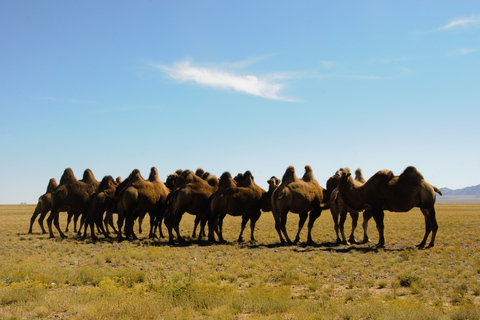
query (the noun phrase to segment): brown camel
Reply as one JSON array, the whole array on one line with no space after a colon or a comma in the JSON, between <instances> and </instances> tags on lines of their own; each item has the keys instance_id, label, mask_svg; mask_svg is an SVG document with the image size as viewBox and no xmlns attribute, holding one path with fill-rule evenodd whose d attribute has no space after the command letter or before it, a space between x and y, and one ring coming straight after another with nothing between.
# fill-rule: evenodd
<instances>
[{"instance_id":1,"label":"brown camel","mask_svg":"<svg viewBox=\"0 0 480 320\"><path fill-rule=\"evenodd\" d=\"M196 216L192 238L196 238L196 229L199 223L202 221L202 227L199 236L199 240L204 233L204 228L209 211L208 206L208 201L210 197L218 188L218 180L216 177L209 174L205 175L205 172L201 172L203 177L200 177L200 169L197 169L196 175L189 171L190 175L185 180L190 182L184 184L171 193L172 195L169 203L165 220L169 233L169 242L174 243L172 229L176 231L178 242L184 242L184 240L181 236L179 226L182 216L186 212ZM209 181L205 180L206 177Z\"/></svg>"},{"instance_id":2,"label":"brown camel","mask_svg":"<svg viewBox=\"0 0 480 320\"><path fill-rule=\"evenodd\" d=\"M311 236L311 232L315 221L320 215L323 208L328 208L322 203L323 199L323 189L314 177L311 167L307 165L305 168L305 173L302 179L298 179L295 174L295 170L292 165L287 168L280 185L273 193L272 200L273 215L275 220L275 227L279 236L280 240L282 244L288 243L292 243L287 233L286 227L287 213L290 212L299 214L299 219L298 230L295 239L295 243L300 240L300 233L307 218L309 215L308 232L308 236L307 243L314 243Z\"/></svg>"},{"instance_id":3,"label":"brown camel","mask_svg":"<svg viewBox=\"0 0 480 320\"><path fill-rule=\"evenodd\" d=\"M399 212L406 212L415 207L419 207L424 216L425 222L425 232L423 240L417 247L424 248L428 237L432 232L431 240L428 247L433 247L438 227L435 209L436 193L441 195L441 191L427 182L414 166L408 166L400 176L394 176L393 172L388 170L383 170L379 171L373 176L362 186L356 186L349 172L342 170L337 171L336 175L339 179L339 192L347 206L355 210L370 210L375 221L379 235L379 241L376 247L383 247L385 243L384 234L384 210Z\"/></svg>"},{"instance_id":4,"label":"brown camel","mask_svg":"<svg viewBox=\"0 0 480 320\"><path fill-rule=\"evenodd\" d=\"M42 230L42 233L45 234L47 233L44 227L43 222L46 215L51 209L52 199L52 192L58 185L55 178L50 178L45 194L39 197L38 202L35 209L30 221L30 225L28 233L31 234L32 232L33 225L37 216L40 215L38 222Z\"/></svg>"},{"instance_id":5,"label":"brown camel","mask_svg":"<svg viewBox=\"0 0 480 320\"><path fill-rule=\"evenodd\" d=\"M141 175L138 169L133 170L129 177L128 184L121 192L118 204L119 213L118 224L118 238L122 240L121 230L125 219L125 232L127 238L137 239L133 229L135 219L142 213L148 212L150 216L150 230L149 237L153 238L155 234L155 230L158 222L164 216L166 199L170 191L160 179L156 168L152 166L149 179L145 180Z\"/></svg>"},{"instance_id":6,"label":"brown camel","mask_svg":"<svg viewBox=\"0 0 480 320\"><path fill-rule=\"evenodd\" d=\"M262 203L262 212L269 212L273 211L272 206L272 198L273 192L277 189L280 184L281 180L277 178L273 175L267 182L269 186L267 192L263 194L261 199Z\"/></svg>"},{"instance_id":7,"label":"brown camel","mask_svg":"<svg viewBox=\"0 0 480 320\"><path fill-rule=\"evenodd\" d=\"M111 217L114 212L118 212L117 205L117 200L115 197L115 191L119 184L112 176L108 175L103 178L99 186L97 191L90 196L88 210L86 215L84 215L84 232L83 237L86 238L88 225L90 227L92 239L96 239L94 228L95 225L98 230L104 234L105 238L109 238L108 225L111 221ZM107 212L104 222L102 220L105 212ZM105 227L103 226L105 221Z\"/></svg>"},{"instance_id":8,"label":"brown camel","mask_svg":"<svg viewBox=\"0 0 480 320\"><path fill-rule=\"evenodd\" d=\"M59 211L66 211L80 213L85 213L88 209L89 196L97 190L99 183L95 178L91 170L86 168L82 180L77 180L71 168L65 169L60 181L60 185L52 192L52 206L50 214L47 220L50 238L54 238L52 227L52 221L63 239L67 236L60 230L59 221Z\"/></svg>"},{"instance_id":9,"label":"brown camel","mask_svg":"<svg viewBox=\"0 0 480 320\"><path fill-rule=\"evenodd\" d=\"M349 208L338 193L338 180L335 175L327 179L327 188L325 192L325 198L330 197L331 201L330 208L335 225L335 230L337 238L336 243L348 244L348 242L352 244L357 243L354 233L358 223L359 211ZM370 211L363 211L363 225L364 237L362 243L366 243L369 242L367 231L369 218L371 218ZM347 243L344 231L344 225L348 212L352 219L352 229ZM360 168L355 171L355 179L352 181L358 186L363 185L366 181ZM345 168L341 170L348 170L350 173L350 168ZM339 232L341 233L342 239L340 239Z\"/></svg>"},{"instance_id":10,"label":"brown camel","mask_svg":"<svg viewBox=\"0 0 480 320\"><path fill-rule=\"evenodd\" d=\"M244 187L239 187L232 178L230 173L225 171L220 178L218 190L210 197L210 202L209 237L209 241L215 242L214 232L216 231L220 242L225 242L222 231L223 221L227 213L233 216L242 216L241 230L238 238L238 242L243 242L243 232L248 221L250 220L251 236L251 241L255 243L254 231L256 222L259 218L261 213L261 199L265 191L256 184L250 171L246 171L242 183Z\"/></svg>"}]
</instances>

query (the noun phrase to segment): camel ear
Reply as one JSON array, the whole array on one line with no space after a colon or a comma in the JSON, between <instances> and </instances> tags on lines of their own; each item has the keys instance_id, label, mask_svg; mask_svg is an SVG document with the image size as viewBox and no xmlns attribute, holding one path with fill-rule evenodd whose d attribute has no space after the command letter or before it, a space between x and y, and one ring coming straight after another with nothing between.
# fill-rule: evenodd
<instances>
[{"instance_id":1,"label":"camel ear","mask_svg":"<svg viewBox=\"0 0 480 320\"><path fill-rule=\"evenodd\" d=\"M350 177L351 175L350 171L348 174L347 172L347 177Z\"/></svg>"}]
</instances>

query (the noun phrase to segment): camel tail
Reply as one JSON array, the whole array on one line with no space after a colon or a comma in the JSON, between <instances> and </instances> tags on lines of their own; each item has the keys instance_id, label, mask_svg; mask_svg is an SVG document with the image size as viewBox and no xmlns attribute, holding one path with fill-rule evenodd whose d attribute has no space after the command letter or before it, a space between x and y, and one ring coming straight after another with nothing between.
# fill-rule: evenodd
<instances>
[{"instance_id":1,"label":"camel tail","mask_svg":"<svg viewBox=\"0 0 480 320\"><path fill-rule=\"evenodd\" d=\"M442 192L440 191L441 190L436 187L433 187L436 193L437 193L442 196Z\"/></svg>"}]
</instances>

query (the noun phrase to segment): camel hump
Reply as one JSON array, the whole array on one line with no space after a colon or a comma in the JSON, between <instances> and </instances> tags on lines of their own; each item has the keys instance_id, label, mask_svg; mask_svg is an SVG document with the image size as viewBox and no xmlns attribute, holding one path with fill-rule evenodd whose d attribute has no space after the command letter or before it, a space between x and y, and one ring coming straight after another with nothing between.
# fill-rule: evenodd
<instances>
[{"instance_id":1,"label":"camel hump","mask_svg":"<svg viewBox=\"0 0 480 320\"><path fill-rule=\"evenodd\" d=\"M203 176L205 172L202 168L197 168L195 172L195 175L199 177L203 177Z\"/></svg>"},{"instance_id":2,"label":"camel hump","mask_svg":"<svg viewBox=\"0 0 480 320\"><path fill-rule=\"evenodd\" d=\"M93 172L89 169L88 168L84 171L82 181L86 183L98 183L98 182L94 176Z\"/></svg>"},{"instance_id":3,"label":"camel hump","mask_svg":"<svg viewBox=\"0 0 480 320\"><path fill-rule=\"evenodd\" d=\"M384 170L379 170L374 176L378 177L376 178L381 178L386 180L389 181L393 179L395 177L393 172L392 171L387 169L382 169Z\"/></svg>"},{"instance_id":4,"label":"camel hump","mask_svg":"<svg viewBox=\"0 0 480 320\"><path fill-rule=\"evenodd\" d=\"M288 166L282 178L282 183L287 184L298 180L297 176L296 178L295 170L293 166Z\"/></svg>"},{"instance_id":5,"label":"camel hump","mask_svg":"<svg viewBox=\"0 0 480 320\"><path fill-rule=\"evenodd\" d=\"M129 182L129 184L131 184L138 181L144 180L142 176L141 175L140 171L138 169L134 169L131 173L128 178Z\"/></svg>"},{"instance_id":6,"label":"camel hump","mask_svg":"<svg viewBox=\"0 0 480 320\"><path fill-rule=\"evenodd\" d=\"M119 176L115 179L118 184L121 184L123 181L123 179Z\"/></svg>"},{"instance_id":7,"label":"camel hump","mask_svg":"<svg viewBox=\"0 0 480 320\"><path fill-rule=\"evenodd\" d=\"M60 180L60 185L68 184L74 182L78 181L77 180L71 168L66 168Z\"/></svg>"},{"instance_id":8,"label":"camel hump","mask_svg":"<svg viewBox=\"0 0 480 320\"><path fill-rule=\"evenodd\" d=\"M366 182L366 180L363 175L362 170L359 168L358 167L355 171L355 180L359 182L364 183Z\"/></svg>"},{"instance_id":9,"label":"camel hump","mask_svg":"<svg viewBox=\"0 0 480 320\"><path fill-rule=\"evenodd\" d=\"M155 181L160 180L159 177L158 171L156 167L152 167L150 173L149 178L148 180L152 182Z\"/></svg>"},{"instance_id":10,"label":"camel hump","mask_svg":"<svg viewBox=\"0 0 480 320\"><path fill-rule=\"evenodd\" d=\"M108 176L104 176L100 183L99 188L97 189L101 190L105 190L117 184L116 182L111 175L106 175Z\"/></svg>"},{"instance_id":11,"label":"camel hump","mask_svg":"<svg viewBox=\"0 0 480 320\"><path fill-rule=\"evenodd\" d=\"M399 181L400 181L411 184L419 184L424 178L420 172L414 167L409 165L399 177Z\"/></svg>"},{"instance_id":12,"label":"camel hump","mask_svg":"<svg viewBox=\"0 0 480 320\"><path fill-rule=\"evenodd\" d=\"M302 178L303 181L308 182L316 181L314 177L312 168L308 165L306 165L305 168L305 172L303 177Z\"/></svg>"},{"instance_id":13,"label":"camel hump","mask_svg":"<svg viewBox=\"0 0 480 320\"><path fill-rule=\"evenodd\" d=\"M57 187L58 187L58 184L55 178L51 178L49 181L47 188L46 193L50 193L51 192Z\"/></svg>"},{"instance_id":14,"label":"camel hump","mask_svg":"<svg viewBox=\"0 0 480 320\"><path fill-rule=\"evenodd\" d=\"M219 183L219 188L226 188L230 186L233 182L232 176L231 176L230 172L226 171L220 176Z\"/></svg>"}]
</instances>

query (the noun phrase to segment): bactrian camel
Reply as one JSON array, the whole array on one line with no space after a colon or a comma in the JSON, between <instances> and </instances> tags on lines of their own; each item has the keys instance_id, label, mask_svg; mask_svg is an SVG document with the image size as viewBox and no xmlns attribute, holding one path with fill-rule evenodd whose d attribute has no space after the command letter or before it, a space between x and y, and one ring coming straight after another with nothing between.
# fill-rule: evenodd
<instances>
[{"instance_id":1,"label":"bactrian camel","mask_svg":"<svg viewBox=\"0 0 480 320\"><path fill-rule=\"evenodd\" d=\"M336 172L339 182L339 190L340 194L347 206L355 210L370 210L375 221L379 234L378 247L383 247L385 243L384 232L384 210L399 212L406 212L415 207L419 207L424 216L425 222L425 232L422 242L416 247L424 248L429 235L432 234L431 240L428 247L434 247L435 238L438 228L435 209L436 193L441 195L441 191L427 182L414 166L408 166L400 176L395 176L391 170L383 170L379 171L374 175L362 186L356 186L352 178L350 173L345 170L340 170Z\"/></svg>"}]
</instances>

